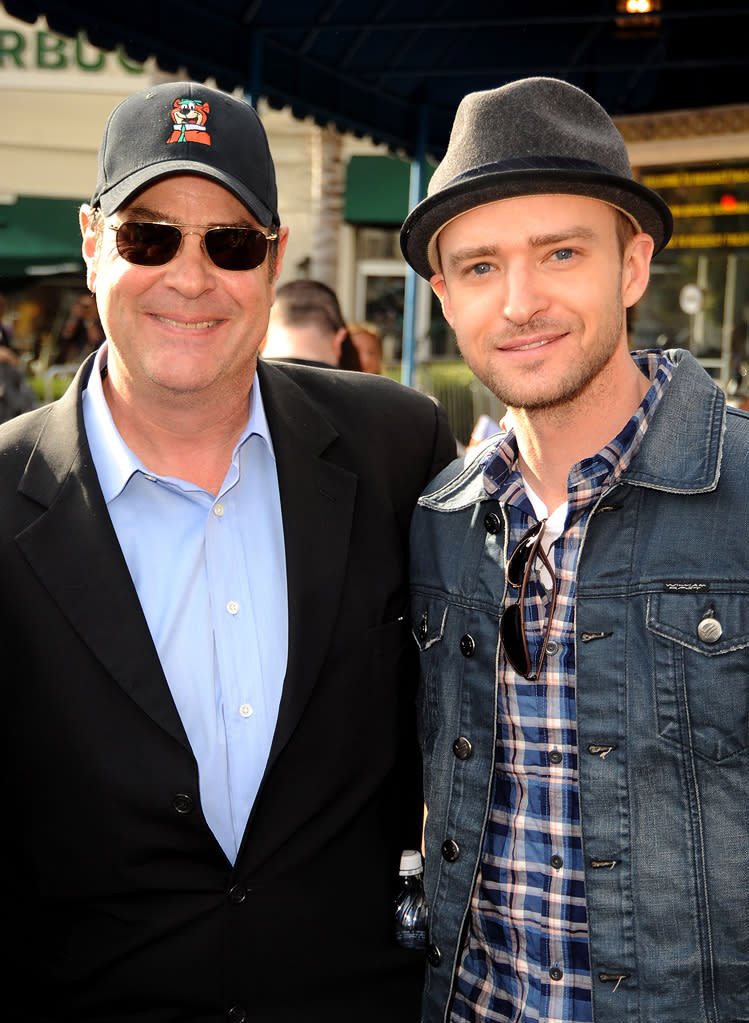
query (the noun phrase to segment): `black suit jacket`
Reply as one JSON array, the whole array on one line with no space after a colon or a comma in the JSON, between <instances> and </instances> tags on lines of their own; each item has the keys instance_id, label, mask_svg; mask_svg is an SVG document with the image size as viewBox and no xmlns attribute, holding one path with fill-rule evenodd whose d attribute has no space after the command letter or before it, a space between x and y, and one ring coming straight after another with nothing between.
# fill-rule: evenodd
<instances>
[{"instance_id":1,"label":"black suit jacket","mask_svg":"<svg viewBox=\"0 0 749 1023\"><path fill-rule=\"evenodd\" d=\"M372 375L265 364L258 369L277 459L285 535L289 609L289 664L270 758L233 868L205 823L199 799L197 767L169 690L98 485L82 423L81 398L90 359L63 398L0 429L0 623L4 677L6 934L13 944L3 996L7 1018L35 1021L249 1021L404 1022L417 1020L422 957L399 949L392 939L393 902L400 849L419 843L421 796L412 714L416 670L407 624L407 535L413 505L426 483L455 453L443 410L428 398Z\"/></svg>"}]
</instances>

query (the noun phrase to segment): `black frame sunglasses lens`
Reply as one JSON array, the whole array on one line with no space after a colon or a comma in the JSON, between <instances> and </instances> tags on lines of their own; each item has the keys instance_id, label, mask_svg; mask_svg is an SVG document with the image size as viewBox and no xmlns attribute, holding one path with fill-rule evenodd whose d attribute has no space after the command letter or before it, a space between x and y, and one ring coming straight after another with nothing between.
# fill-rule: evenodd
<instances>
[{"instance_id":1,"label":"black frame sunglasses lens","mask_svg":"<svg viewBox=\"0 0 749 1023\"><path fill-rule=\"evenodd\" d=\"M120 256L132 264L144 266L164 266L175 257L181 245L183 233L178 226L158 223L126 221L116 228L116 245ZM251 228L237 228L228 227L208 229L203 236L204 247L209 257L218 268L226 270L245 271L254 269L262 264L268 251L269 239L261 231Z\"/></svg>"},{"instance_id":2,"label":"black frame sunglasses lens","mask_svg":"<svg viewBox=\"0 0 749 1023\"><path fill-rule=\"evenodd\" d=\"M499 628L500 637L506 658L515 671L522 676L526 677L531 674L531 667L530 658L525 639L522 618L522 607L518 602L506 607L501 616Z\"/></svg>"},{"instance_id":3,"label":"black frame sunglasses lens","mask_svg":"<svg viewBox=\"0 0 749 1023\"><path fill-rule=\"evenodd\" d=\"M506 567L506 576L509 583L515 587L520 587L524 578L529 560L533 557L538 537L543 528L545 523L541 521L529 529L519 542L508 559Z\"/></svg>"},{"instance_id":4,"label":"black frame sunglasses lens","mask_svg":"<svg viewBox=\"0 0 749 1023\"><path fill-rule=\"evenodd\" d=\"M205 248L213 262L220 268L228 270L247 270L254 269L262 264L268 251L269 241L265 234L258 230L250 228L227 228L210 229L204 236Z\"/></svg>"},{"instance_id":5,"label":"black frame sunglasses lens","mask_svg":"<svg viewBox=\"0 0 749 1023\"><path fill-rule=\"evenodd\" d=\"M132 264L144 266L157 266L164 265L173 259L181 245L182 233L178 228L169 225L129 221L116 226L116 246L121 257Z\"/></svg>"}]
</instances>

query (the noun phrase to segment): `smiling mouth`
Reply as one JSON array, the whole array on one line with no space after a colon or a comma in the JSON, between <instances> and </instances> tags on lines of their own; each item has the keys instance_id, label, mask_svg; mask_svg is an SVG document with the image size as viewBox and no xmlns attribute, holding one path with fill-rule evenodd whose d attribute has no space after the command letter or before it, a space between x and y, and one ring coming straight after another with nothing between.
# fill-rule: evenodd
<instances>
[{"instance_id":1,"label":"smiling mouth","mask_svg":"<svg viewBox=\"0 0 749 1023\"><path fill-rule=\"evenodd\" d=\"M206 329L216 325L221 321L217 320L191 321L192 322L175 320L165 316L154 314L155 318L166 325L188 330L193 330Z\"/></svg>"},{"instance_id":2,"label":"smiling mouth","mask_svg":"<svg viewBox=\"0 0 749 1023\"><path fill-rule=\"evenodd\" d=\"M500 351L511 352L518 352L542 348L550 343L558 340L563 335L555 335L553 336L531 340L525 343L511 343L506 345L500 346Z\"/></svg>"}]
</instances>

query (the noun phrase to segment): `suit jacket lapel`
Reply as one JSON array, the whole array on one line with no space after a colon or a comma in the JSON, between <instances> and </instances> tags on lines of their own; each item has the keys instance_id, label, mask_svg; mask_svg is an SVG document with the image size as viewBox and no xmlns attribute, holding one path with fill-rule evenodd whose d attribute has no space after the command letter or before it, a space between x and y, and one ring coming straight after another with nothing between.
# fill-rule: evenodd
<instances>
[{"instance_id":1,"label":"suit jacket lapel","mask_svg":"<svg viewBox=\"0 0 749 1023\"><path fill-rule=\"evenodd\" d=\"M188 742L175 707L98 483L85 435L80 397L91 364L88 360L64 396L50 408L38 442L19 485L19 492L41 505L39 517L16 538L19 547L56 605L114 680L164 729L188 747Z\"/></svg>"},{"instance_id":2,"label":"suit jacket lapel","mask_svg":"<svg viewBox=\"0 0 749 1023\"><path fill-rule=\"evenodd\" d=\"M43 508L38 518L16 538L19 547L56 604L107 671L154 720L188 747L188 743L102 496L85 437L80 398L90 367L89 359L64 396L49 409L47 420L18 490ZM341 594L358 478L324 456L339 434L304 392L281 368L264 363L258 371L276 456L285 538L288 597L289 656L279 715L267 769L271 768L303 713L325 657Z\"/></svg>"},{"instance_id":3,"label":"suit jacket lapel","mask_svg":"<svg viewBox=\"0 0 749 1023\"><path fill-rule=\"evenodd\" d=\"M303 391L281 368L266 362L259 367L259 375L276 457L284 527L288 595L289 648L287 669L277 725L267 769L271 767L287 742L304 710L323 663L341 597L358 477L325 458L325 453L339 434Z\"/></svg>"}]
</instances>

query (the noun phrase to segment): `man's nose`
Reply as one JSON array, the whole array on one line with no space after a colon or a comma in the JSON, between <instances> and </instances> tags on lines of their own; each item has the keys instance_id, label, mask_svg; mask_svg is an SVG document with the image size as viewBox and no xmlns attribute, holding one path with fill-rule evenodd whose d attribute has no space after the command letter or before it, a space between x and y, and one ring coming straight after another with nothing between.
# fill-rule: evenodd
<instances>
[{"instance_id":1,"label":"man's nose","mask_svg":"<svg viewBox=\"0 0 749 1023\"><path fill-rule=\"evenodd\" d=\"M548 302L538 272L532 267L525 265L509 267L506 270L503 314L507 319L516 324L523 324L528 322L537 314L547 307Z\"/></svg>"},{"instance_id":2,"label":"man's nose","mask_svg":"<svg viewBox=\"0 0 749 1023\"><path fill-rule=\"evenodd\" d=\"M167 266L167 274L170 284L182 293L190 297L198 295L213 285L215 266L205 250L201 235L196 232L184 232L180 249Z\"/></svg>"}]
</instances>

